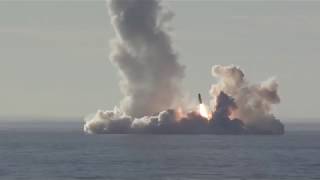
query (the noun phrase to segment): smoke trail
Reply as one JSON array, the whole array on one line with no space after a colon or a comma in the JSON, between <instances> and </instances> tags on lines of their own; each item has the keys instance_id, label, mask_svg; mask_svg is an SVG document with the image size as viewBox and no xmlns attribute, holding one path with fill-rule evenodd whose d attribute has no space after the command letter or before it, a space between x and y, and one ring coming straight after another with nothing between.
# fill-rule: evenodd
<instances>
[{"instance_id":1,"label":"smoke trail","mask_svg":"<svg viewBox=\"0 0 320 180\"><path fill-rule=\"evenodd\" d=\"M111 41L111 50L110 61L118 68L121 79L120 87L124 97L120 104L120 109L116 107L113 111L98 111L94 117L86 121L84 127L84 131L88 133L118 133L141 132L148 132L153 131L158 132L162 132L166 131L167 124L174 124L176 117L173 110L163 111L169 108L174 108L181 99L181 92L180 85L184 75L184 66L180 65L177 60L177 55L174 51L171 44L171 39L166 29L167 22L173 17L173 13L165 9L161 5L158 0L110 0L108 3L110 17L116 35L115 39Z\"/></svg>"},{"instance_id":2,"label":"smoke trail","mask_svg":"<svg viewBox=\"0 0 320 180\"><path fill-rule=\"evenodd\" d=\"M259 84L252 84L248 83L242 70L238 67L232 65L230 66L225 66L217 65L212 67L212 75L220 80L217 84L212 85L210 92L213 98L212 104L215 106L215 100L220 93L222 91L233 97L238 108L233 112L235 117L241 119L245 123L247 128L252 132L269 133L283 133L284 128L280 121L275 118L271 111L274 104L280 103L280 99L278 93L278 82L274 79L270 79Z\"/></svg>"},{"instance_id":3,"label":"smoke trail","mask_svg":"<svg viewBox=\"0 0 320 180\"><path fill-rule=\"evenodd\" d=\"M207 116L202 116L194 109L189 112L185 112L176 107L178 103L185 107L189 105L181 103L182 95L180 84L184 76L184 67L178 63L177 56L172 47L170 37L166 29L167 22L172 18L173 14L162 7L157 0L110 0L108 4L112 24L117 37L112 42L111 60L118 69L121 79L120 87L124 95L124 99L120 102L120 108L115 107L113 111L98 111L94 117L85 122L84 131L88 133L133 133L200 134L206 133L215 134L238 134L255 133L280 134L284 132L284 128L280 121L276 120L271 112L272 105L279 103L280 99L277 92L278 86L277 82L273 79L251 86L245 79L244 74L239 67L231 66L213 66L213 75L219 79L218 83L211 88L213 113Z\"/></svg>"},{"instance_id":4,"label":"smoke trail","mask_svg":"<svg viewBox=\"0 0 320 180\"><path fill-rule=\"evenodd\" d=\"M117 36L112 42L112 52L110 58L113 63L118 67L121 78L120 88L125 96L120 105L121 109L133 117L142 117L146 115L150 115L172 107L177 103L181 96L180 84L184 76L184 67L178 63L177 56L172 47L170 37L165 28L166 23L172 18L172 12L164 11L158 0L109 0L109 10L112 24Z\"/></svg>"}]
</instances>

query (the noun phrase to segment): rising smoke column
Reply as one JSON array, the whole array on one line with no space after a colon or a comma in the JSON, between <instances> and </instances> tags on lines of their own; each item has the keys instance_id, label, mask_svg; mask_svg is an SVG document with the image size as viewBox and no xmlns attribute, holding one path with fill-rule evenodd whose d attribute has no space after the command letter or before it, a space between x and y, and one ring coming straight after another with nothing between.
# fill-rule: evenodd
<instances>
[{"instance_id":1,"label":"rising smoke column","mask_svg":"<svg viewBox=\"0 0 320 180\"><path fill-rule=\"evenodd\" d=\"M177 103L181 96L180 84L184 76L184 67L177 62L177 55L173 50L170 37L166 30L166 22L172 18L172 12L164 11L158 0L110 0L108 3L112 24L116 34L116 38L112 42L112 50L110 58L118 69L121 77L121 81L120 85L124 98L121 102L120 106L122 110L133 117L140 117L153 114L172 107Z\"/></svg>"},{"instance_id":2,"label":"rising smoke column","mask_svg":"<svg viewBox=\"0 0 320 180\"><path fill-rule=\"evenodd\" d=\"M166 29L167 23L173 16L172 12L164 9L161 5L158 0L110 0L108 3L109 13L116 36L111 42L111 48L110 61L118 68L121 79L120 87L124 97L120 104L120 108L115 107L114 110L103 111L99 110L94 116L86 121L84 127L84 131L88 133L115 133L148 132L153 130L155 125L159 129L163 129L163 122L167 122L176 118L172 115L172 111L163 111L175 107L181 98L181 92L180 85L184 75L184 66L180 65L177 60L177 56L172 47L170 36Z\"/></svg>"},{"instance_id":3,"label":"rising smoke column","mask_svg":"<svg viewBox=\"0 0 320 180\"><path fill-rule=\"evenodd\" d=\"M278 94L278 85L277 81L273 78L267 80L261 83L257 84L251 84L246 80L243 72L240 68L233 65L227 66L215 65L212 69L212 75L219 80L217 84L212 85L210 92L213 98L212 104L215 108L215 100L222 91L234 98L237 108L233 113L234 117L242 120L245 124L249 131L253 133L281 133L284 131L284 127L282 123L273 116L272 111L272 106L276 104L280 103L280 98Z\"/></svg>"},{"instance_id":4,"label":"rising smoke column","mask_svg":"<svg viewBox=\"0 0 320 180\"><path fill-rule=\"evenodd\" d=\"M211 93L214 98L212 119L201 115L196 111L182 112L175 106L179 103L185 107L189 105L181 103L182 95L180 85L184 75L184 67L178 63L177 56L172 47L170 36L166 30L167 23L172 17L172 13L164 10L157 0L109 0L108 5L112 24L115 31L116 37L111 43L112 50L110 57L111 62L118 68L121 79L120 87L124 97L120 104L120 108L115 107L112 111L99 111L91 118L85 121L84 128L85 133L131 133L200 134L206 133L215 134L230 134L257 133L280 134L283 130L283 125L275 119L271 112L272 105L279 103L280 99L277 92L278 83L274 80L269 80L260 84L251 85L245 80L243 72L236 66L214 66L212 74L220 80L217 84L212 86Z\"/></svg>"}]
</instances>

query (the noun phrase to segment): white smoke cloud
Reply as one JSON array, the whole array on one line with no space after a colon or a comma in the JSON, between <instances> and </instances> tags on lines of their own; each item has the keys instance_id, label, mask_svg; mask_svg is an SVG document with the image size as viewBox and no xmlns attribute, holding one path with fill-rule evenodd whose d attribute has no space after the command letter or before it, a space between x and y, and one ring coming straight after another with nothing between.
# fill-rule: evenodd
<instances>
[{"instance_id":1,"label":"white smoke cloud","mask_svg":"<svg viewBox=\"0 0 320 180\"><path fill-rule=\"evenodd\" d=\"M119 108L109 111L98 111L95 116L85 122L84 129L85 133L165 133L170 134L177 133L200 134L198 133L222 134L226 133L231 134L261 133L280 134L285 131L280 121L276 120L271 112L274 104L280 103L278 92L278 82L273 78L259 84L251 84L246 80L243 72L239 67L218 65L213 67L212 72L214 77L218 78L219 82L211 87L210 92L213 98L212 103L213 110L212 118L205 118L197 112L198 107L192 103L186 102L180 85L184 76L184 67L177 62L177 53L173 50L170 37L166 29L167 22L173 17L173 13L163 8L158 0L109 0L108 5L112 24L117 36L112 42L112 50L110 59L118 69L121 78L120 87L124 96ZM188 107L193 104L193 111L187 112L177 106Z\"/></svg>"},{"instance_id":2,"label":"white smoke cloud","mask_svg":"<svg viewBox=\"0 0 320 180\"><path fill-rule=\"evenodd\" d=\"M153 116L146 116L139 118L133 118L124 114L116 108L112 111L98 111L94 117L89 120L85 122L84 129L85 132L91 134L105 134L114 133L118 134L125 133L140 133L163 134L193 134L214 133L210 127L207 119L201 116L195 112L186 113L184 116L180 116L179 112L175 110L170 109L170 110L163 111Z\"/></svg>"},{"instance_id":3,"label":"white smoke cloud","mask_svg":"<svg viewBox=\"0 0 320 180\"><path fill-rule=\"evenodd\" d=\"M234 98L237 108L233 115L234 117L242 120L246 125L248 127L254 128L257 131L273 132L274 131L283 131L283 125L276 119L272 113L272 106L276 104L280 103L280 98L278 94L278 85L277 81L273 78L258 84L251 84L246 80L243 71L238 67L233 65L227 66L217 65L212 67L212 75L218 79L218 83L213 85L212 86L210 92L213 98L211 103L215 106L216 99L222 90L230 96Z\"/></svg>"},{"instance_id":4,"label":"white smoke cloud","mask_svg":"<svg viewBox=\"0 0 320 180\"><path fill-rule=\"evenodd\" d=\"M114 110L110 111L104 111L98 110L94 117L86 121L84 126L84 130L85 132L90 134L99 133L123 133L127 132L130 128L132 122L132 118L124 113L119 108L115 107Z\"/></svg>"}]
</instances>

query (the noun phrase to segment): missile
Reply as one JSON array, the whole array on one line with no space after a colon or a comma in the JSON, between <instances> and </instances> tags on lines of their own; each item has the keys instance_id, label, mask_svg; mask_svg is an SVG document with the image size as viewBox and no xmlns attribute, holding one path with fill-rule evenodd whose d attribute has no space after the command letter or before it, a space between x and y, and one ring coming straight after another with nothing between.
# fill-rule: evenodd
<instances>
[{"instance_id":1,"label":"missile","mask_svg":"<svg viewBox=\"0 0 320 180\"><path fill-rule=\"evenodd\" d=\"M198 93L198 98L199 104L202 104L202 100L201 95L202 94Z\"/></svg>"}]
</instances>

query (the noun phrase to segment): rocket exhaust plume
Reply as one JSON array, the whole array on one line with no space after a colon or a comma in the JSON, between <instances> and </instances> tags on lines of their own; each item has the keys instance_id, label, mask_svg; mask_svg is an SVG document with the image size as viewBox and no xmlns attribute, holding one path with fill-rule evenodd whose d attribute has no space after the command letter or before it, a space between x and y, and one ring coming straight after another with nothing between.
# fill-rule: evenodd
<instances>
[{"instance_id":1,"label":"rocket exhaust plume","mask_svg":"<svg viewBox=\"0 0 320 180\"><path fill-rule=\"evenodd\" d=\"M160 0L110 0L108 3L109 13L116 37L111 43L111 51L110 60L119 71L120 79L120 88L124 96L118 107L108 111L99 111L91 118L86 121L83 128L86 133L164 133L175 134L179 133L198 134L208 133L213 134L261 134L282 134L284 130L284 125L272 115L272 106L281 102L278 93L278 83L273 79L257 84L251 84L246 80L243 72L239 67L218 65L213 67L213 76L219 80L217 84L212 85L210 92L212 97L211 104L212 110L208 111L207 107L203 102L200 94L198 94L199 106L194 106L189 111L185 111L189 103L183 103L183 95L181 84L184 77L184 67L177 61L177 53L173 50L170 35L167 30L167 22L173 17L173 13L167 10L160 4Z\"/></svg>"},{"instance_id":2,"label":"rocket exhaust plume","mask_svg":"<svg viewBox=\"0 0 320 180\"><path fill-rule=\"evenodd\" d=\"M201 103L203 104L199 104L199 112L201 116L209 120L210 119L210 115L208 111L208 109L205 104Z\"/></svg>"},{"instance_id":3,"label":"rocket exhaust plume","mask_svg":"<svg viewBox=\"0 0 320 180\"><path fill-rule=\"evenodd\" d=\"M210 119L210 115L208 111L208 109L205 104L203 104L201 95L202 94L198 93L199 108L199 112L201 116L209 120Z\"/></svg>"}]
</instances>

